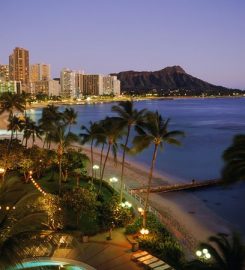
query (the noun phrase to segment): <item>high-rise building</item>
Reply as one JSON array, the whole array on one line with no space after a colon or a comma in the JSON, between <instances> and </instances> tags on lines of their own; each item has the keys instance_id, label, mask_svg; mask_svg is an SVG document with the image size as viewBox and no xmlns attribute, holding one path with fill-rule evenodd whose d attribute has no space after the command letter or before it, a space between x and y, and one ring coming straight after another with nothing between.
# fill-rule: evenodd
<instances>
[{"instance_id":1,"label":"high-rise building","mask_svg":"<svg viewBox=\"0 0 245 270\"><path fill-rule=\"evenodd\" d=\"M62 69L60 78L61 90L61 96L64 98L72 98L76 97L76 86L75 82L76 72L69 69L63 68L65 69Z\"/></svg>"},{"instance_id":2,"label":"high-rise building","mask_svg":"<svg viewBox=\"0 0 245 270\"><path fill-rule=\"evenodd\" d=\"M78 72L78 73L75 74L75 85L76 97L79 97L83 95L83 75L84 77L83 73Z\"/></svg>"},{"instance_id":3,"label":"high-rise building","mask_svg":"<svg viewBox=\"0 0 245 270\"><path fill-rule=\"evenodd\" d=\"M0 80L3 81L9 81L9 65L0 65Z\"/></svg>"},{"instance_id":4,"label":"high-rise building","mask_svg":"<svg viewBox=\"0 0 245 270\"><path fill-rule=\"evenodd\" d=\"M46 81L50 80L50 65L46 64L34 64L30 66L30 81L33 82L42 81Z\"/></svg>"},{"instance_id":5,"label":"high-rise building","mask_svg":"<svg viewBox=\"0 0 245 270\"><path fill-rule=\"evenodd\" d=\"M102 94L105 95L120 95L120 81L116 79L118 78L116 76L112 76L108 75L109 76L103 76L103 89Z\"/></svg>"},{"instance_id":6,"label":"high-rise building","mask_svg":"<svg viewBox=\"0 0 245 270\"><path fill-rule=\"evenodd\" d=\"M43 80L41 81L37 81L34 83L32 83L32 93L35 94L41 94L39 93L45 94L49 96L59 96L60 94L60 85L58 81L54 80Z\"/></svg>"},{"instance_id":7,"label":"high-rise building","mask_svg":"<svg viewBox=\"0 0 245 270\"><path fill-rule=\"evenodd\" d=\"M17 47L16 47L13 52L9 57L9 79L15 81L20 81L22 85L22 89L26 91L28 91L29 85L29 51L25 49Z\"/></svg>"},{"instance_id":8,"label":"high-rise building","mask_svg":"<svg viewBox=\"0 0 245 270\"><path fill-rule=\"evenodd\" d=\"M101 75L89 75L85 74L87 75L83 75L83 95L96 95L94 96L102 95L103 93L103 76Z\"/></svg>"}]
</instances>

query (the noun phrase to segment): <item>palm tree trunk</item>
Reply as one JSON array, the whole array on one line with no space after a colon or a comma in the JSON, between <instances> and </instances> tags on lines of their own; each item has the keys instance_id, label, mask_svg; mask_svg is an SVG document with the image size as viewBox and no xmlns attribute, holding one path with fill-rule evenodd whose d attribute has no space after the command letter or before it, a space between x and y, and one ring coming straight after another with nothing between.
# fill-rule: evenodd
<instances>
[{"instance_id":1,"label":"palm tree trunk","mask_svg":"<svg viewBox=\"0 0 245 270\"><path fill-rule=\"evenodd\" d=\"M128 144L129 136L131 128L131 125L128 125L128 127L126 139L123 152L122 163L121 173L120 186L120 203L122 202L123 192L123 184L124 168L125 160L126 152L126 148Z\"/></svg>"},{"instance_id":2,"label":"palm tree trunk","mask_svg":"<svg viewBox=\"0 0 245 270\"><path fill-rule=\"evenodd\" d=\"M91 178L93 184L94 173L93 168L94 163L93 156L93 138L91 141L90 151L91 149Z\"/></svg>"},{"instance_id":3,"label":"palm tree trunk","mask_svg":"<svg viewBox=\"0 0 245 270\"><path fill-rule=\"evenodd\" d=\"M57 149L58 153L57 151L59 163L59 195L61 194L61 190L62 176L62 158L63 150L61 145L59 145Z\"/></svg>"},{"instance_id":4,"label":"palm tree trunk","mask_svg":"<svg viewBox=\"0 0 245 270\"><path fill-rule=\"evenodd\" d=\"M102 164L103 154L105 143L103 143L102 146L100 156L100 166L99 164L100 170L100 177L101 179L102 169Z\"/></svg>"},{"instance_id":5,"label":"palm tree trunk","mask_svg":"<svg viewBox=\"0 0 245 270\"><path fill-rule=\"evenodd\" d=\"M100 184L99 193L101 191L103 176L104 176L104 172L106 164L109 154L111 146L111 144L109 143L107 152L104 162L102 171L100 180Z\"/></svg>"},{"instance_id":6,"label":"palm tree trunk","mask_svg":"<svg viewBox=\"0 0 245 270\"><path fill-rule=\"evenodd\" d=\"M143 219L143 228L145 228L146 224L147 215L149 202L149 196L151 187L151 183L152 181L154 168L157 155L158 146L160 145L156 144L155 145L152 159L151 166L149 174L148 184L146 197L145 200L144 212Z\"/></svg>"},{"instance_id":7,"label":"palm tree trunk","mask_svg":"<svg viewBox=\"0 0 245 270\"><path fill-rule=\"evenodd\" d=\"M61 188L62 174L62 160L61 162L62 157L60 155L59 160L59 196L61 193Z\"/></svg>"}]
</instances>

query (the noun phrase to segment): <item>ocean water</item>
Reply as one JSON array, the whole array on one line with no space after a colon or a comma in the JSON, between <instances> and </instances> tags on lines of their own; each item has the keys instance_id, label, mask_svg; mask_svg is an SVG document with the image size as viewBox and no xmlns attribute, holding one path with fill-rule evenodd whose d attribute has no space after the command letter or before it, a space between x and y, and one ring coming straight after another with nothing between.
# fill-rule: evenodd
<instances>
[{"instance_id":1,"label":"ocean water","mask_svg":"<svg viewBox=\"0 0 245 270\"><path fill-rule=\"evenodd\" d=\"M245 133L245 98L212 98L208 99L186 99L164 100L150 100L134 102L138 109L158 110L165 119L170 118L170 123L169 128L172 130L180 130L185 132L185 137L181 139L182 143L181 147L170 145L166 145L162 151L158 153L156 165L156 169L178 178L180 181L203 180L218 178L223 165L222 156L223 151L232 143L233 136L239 133ZM243 215L245 208L245 183L241 183L226 188L220 187L211 188L194 192L206 205L218 214L233 224L234 228L240 231L245 235L245 215ZM75 105L74 107L78 114L78 124L72 128L74 132L79 133L81 125L86 125L90 121L96 121L112 115L111 109L112 103L102 104ZM149 148L134 158L137 161L149 166L153 149ZM31 112L32 118L39 119L41 112L41 108ZM169 198L176 195L167 194ZM181 196L180 192L177 196Z\"/></svg>"}]
</instances>

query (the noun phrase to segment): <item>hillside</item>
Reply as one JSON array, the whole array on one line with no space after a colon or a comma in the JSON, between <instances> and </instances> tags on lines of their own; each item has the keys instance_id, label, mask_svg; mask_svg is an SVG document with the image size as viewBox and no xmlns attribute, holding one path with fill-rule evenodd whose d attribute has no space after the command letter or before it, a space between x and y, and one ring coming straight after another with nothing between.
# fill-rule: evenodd
<instances>
[{"instance_id":1,"label":"hillside","mask_svg":"<svg viewBox=\"0 0 245 270\"><path fill-rule=\"evenodd\" d=\"M217 92L227 93L235 90L221 86L217 86L204 81L193 76L185 72L183 68L179 66L173 66L171 67L167 67L161 70L152 72L146 71L139 72L137 71L127 71L116 73L110 74L116 76L121 82L121 88L122 92L146 93L154 91L164 93L173 90L186 90L189 92L197 92L195 93L219 91Z\"/></svg>"}]
</instances>

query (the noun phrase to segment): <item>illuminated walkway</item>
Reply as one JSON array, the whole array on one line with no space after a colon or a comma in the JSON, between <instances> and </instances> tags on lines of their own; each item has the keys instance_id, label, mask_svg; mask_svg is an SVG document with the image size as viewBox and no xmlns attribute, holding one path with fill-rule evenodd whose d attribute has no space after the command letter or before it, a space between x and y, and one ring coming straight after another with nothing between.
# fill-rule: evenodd
<instances>
[{"instance_id":1,"label":"illuminated walkway","mask_svg":"<svg viewBox=\"0 0 245 270\"><path fill-rule=\"evenodd\" d=\"M131 246L124 236L122 229L117 229L112 232L112 240L105 240L109 233L103 233L89 238L89 242L87 243L78 242L75 248L60 248L55 250L53 256L63 258L71 259L83 262L90 265L98 270L124 270L129 269L136 270L143 269L131 260L132 253L131 250Z\"/></svg>"}]
</instances>

